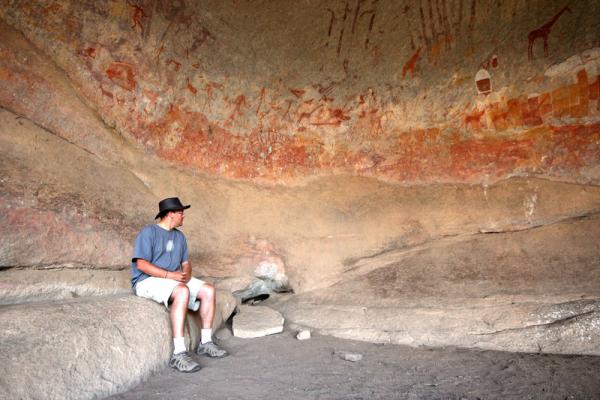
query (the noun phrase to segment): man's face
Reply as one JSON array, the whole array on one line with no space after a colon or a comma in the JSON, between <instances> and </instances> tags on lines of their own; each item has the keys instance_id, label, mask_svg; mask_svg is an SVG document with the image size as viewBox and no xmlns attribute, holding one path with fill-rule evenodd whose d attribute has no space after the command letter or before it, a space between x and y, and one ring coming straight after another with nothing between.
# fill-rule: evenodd
<instances>
[{"instance_id":1,"label":"man's face","mask_svg":"<svg viewBox=\"0 0 600 400\"><path fill-rule=\"evenodd\" d=\"M171 215L174 227L179 227L183 225L184 215L184 211L182 210L178 210L180 211L175 211L171 212Z\"/></svg>"}]
</instances>

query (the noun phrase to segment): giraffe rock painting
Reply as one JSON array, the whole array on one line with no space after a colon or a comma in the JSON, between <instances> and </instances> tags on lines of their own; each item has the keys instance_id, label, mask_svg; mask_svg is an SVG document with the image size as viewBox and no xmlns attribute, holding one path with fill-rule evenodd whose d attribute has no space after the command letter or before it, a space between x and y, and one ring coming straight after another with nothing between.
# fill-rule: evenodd
<instances>
[{"instance_id":1,"label":"giraffe rock painting","mask_svg":"<svg viewBox=\"0 0 600 400\"><path fill-rule=\"evenodd\" d=\"M536 39L543 38L544 54L546 57L548 54L548 38L550 33L553 26L565 11L571 12L570 6L565 6L551 19L546 23L539 28L538 28L528 33L528 57L531 61L533 58L533 46Z\"/></svg>"}]
</instances>

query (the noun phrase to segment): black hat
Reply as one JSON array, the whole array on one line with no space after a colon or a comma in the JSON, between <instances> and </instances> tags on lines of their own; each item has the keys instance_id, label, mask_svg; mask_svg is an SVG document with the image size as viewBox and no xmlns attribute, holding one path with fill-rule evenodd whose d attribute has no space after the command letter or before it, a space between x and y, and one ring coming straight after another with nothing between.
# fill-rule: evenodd
<instances>
[{"instance_id":1,"label":"black hat","mask_svg":"<svg viewBox=\"0 0 600 400\"><path fill-rule=\"evenodd\" d=\"M159 212L156 216L155 219L159 218L165 214L169 211L175 211L187 209L191 207L190 205L184 206L181 202L176 196L172 198L168 198L164 199L159 202Z\"/></svg>"}]
</instances>

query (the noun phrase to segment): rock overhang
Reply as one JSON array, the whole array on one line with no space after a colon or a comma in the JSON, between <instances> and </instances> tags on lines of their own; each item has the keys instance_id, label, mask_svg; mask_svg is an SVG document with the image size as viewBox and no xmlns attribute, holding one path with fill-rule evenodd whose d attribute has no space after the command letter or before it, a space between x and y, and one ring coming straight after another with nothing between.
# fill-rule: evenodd
<instances>
[{"instance_id":1,"label":"rock overhang","mask_svg":"<svg viewBox=\"0 0 600 400\"><path fill-rule=\"evenodd\" d=\"M401 254L442 247L445 239L493 232L501 234L597 216L600 176L600 71L597 42L599 7L592 1L581 1L567 12L550 0L526 8L518 1L496 2L484 11L473 1L470 9L461 2L417 4L410 2L327 2L229 3L29 2L17 1L1 6L0 66L2 119L2 220L12 227L2 238L1 267L46 267L126 269L135 231L151 221L158 199L177 195L192 205L184 229L190 240L197 273L223 278L242 275L245 280L267 263L283 273L297 293L352 282L393 264ZM570 258L550 272L558 280L572 265L595 283L593 249L571 242ZM533 244L524 241L496 246L498 257L512 257L516 265ZM487 272L476 265L487 256L472 244L470 269L452 275L458 280ZM522 280L502 281L506 290L520 294ZM596 234L588 225L577 234ZM542 247L533 258L545 259Z\"/></svg>"}]
</instances>

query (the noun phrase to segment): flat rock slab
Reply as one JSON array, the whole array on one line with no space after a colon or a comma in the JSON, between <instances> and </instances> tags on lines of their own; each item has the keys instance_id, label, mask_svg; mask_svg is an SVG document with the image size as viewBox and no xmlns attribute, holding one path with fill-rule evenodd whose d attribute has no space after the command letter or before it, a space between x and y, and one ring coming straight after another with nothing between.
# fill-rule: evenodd
<instances>
[{"instance_id":1,"label":"flat rock slab","mask_svg":"<svg viewBox=\"0 0 600 400\"><path fill-rule=\"evenodd\" d=\"M253 338L265 336L282 332L284 320L283 316L277 311L265 306L249 306L243 305L239 307L239 312L233 317L233 332L234 336L242 338Z\"/></svg>"},{"instance_id":2,"label":"flat rock slab","mask_svg":"<svg viewBox=\"0 0 600 400\"><path fill-rule=\"evenodd\" d=\"M299 297L271 305L281 311L288 321L310 327L315 333L349 339L381 343L403 344L413 346L456 346L520 352L600 355L600 340L597 333L600 322L600 299L583 299L549 303L552 299L531 297L518 301L513 297L490 299L438 299L438 304L367 307L310 302Z\"/></svg>"},{"instance_id":3,"label":"flat rock slab","mask_svg":"<svg viewBox=\"0 0 600 400\"><path fill-rule=\"evenodd\" d=\"M41 302L72 299L95 296L116 295L123 295L132 294L130 281L131 277L129 269L119 271L72 269L64 268L62 269L41 270L31 269L13 269L3 270L0 275L0 305L20 304L32 302Z\"/></svg>"}]
</instances>

